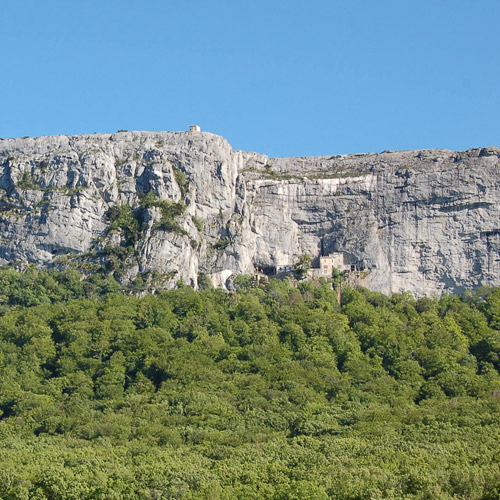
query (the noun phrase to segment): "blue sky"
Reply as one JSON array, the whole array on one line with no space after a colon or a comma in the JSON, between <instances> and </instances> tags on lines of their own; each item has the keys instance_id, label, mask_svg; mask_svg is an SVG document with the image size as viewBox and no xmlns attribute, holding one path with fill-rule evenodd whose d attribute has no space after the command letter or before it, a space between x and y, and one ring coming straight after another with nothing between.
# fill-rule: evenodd
<instances>
[{"instance_id":1,"label":"blue sky","mask_svg":"<svg viewBox=\"0 0 500 500\"><path fill-rule=\"evenodd\" d=\"M111 132L118 130L183 130L193 123L227 138L234 148L262 152L274 157L383 151L387 149L441 148L462 149L479 146L500 145L500 0L355 0L263 1L215 0L209 1L129 0L2 0L0 15L1 24L0 137Z\"/></svg>"}]
</instances>

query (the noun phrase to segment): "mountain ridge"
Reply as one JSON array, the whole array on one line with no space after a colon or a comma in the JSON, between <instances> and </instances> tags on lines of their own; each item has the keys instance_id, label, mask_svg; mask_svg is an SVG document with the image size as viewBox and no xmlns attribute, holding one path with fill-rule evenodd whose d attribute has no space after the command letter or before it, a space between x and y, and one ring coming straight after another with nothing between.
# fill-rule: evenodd
<instances>
[{"instance_id":1,"label":"mountain ridge","mask_svg":"<svg viewBox=\"0 0 500 500\"><path fill-rule=\"evenodd\" d=\"M270 158L264 154L233 150L226 139L208 132L123 132L100 134L0 140L0 264L23 261L42 266L84 265L91 272L100 267L126 281L141 276L148 284L157 279L157 286L172 287L181 280L197 288L199 275L209 275L216 286L225 286L232 274L252 274L255 268L269 269L296 263L299 256L308 253L317 267L320 254L343 251L364 264L366 270L359 283L383 293L408 291L418 296L500 284L500 149L493 147L475 148L460 152L442 149L415 150L308 157Z\"/></svg>"}]
</instances>

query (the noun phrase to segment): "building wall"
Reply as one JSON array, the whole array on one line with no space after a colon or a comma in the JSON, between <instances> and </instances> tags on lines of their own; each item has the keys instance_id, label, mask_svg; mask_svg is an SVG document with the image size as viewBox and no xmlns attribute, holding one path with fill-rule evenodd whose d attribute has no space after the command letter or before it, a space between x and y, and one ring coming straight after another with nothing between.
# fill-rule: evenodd
<instances>
[{"instance_id":1,"label":"building wall","mask_svg":"<svg viewBox=\"0 0 500 500\"><path fill-rule=\"evenodd\" d=\"M321 256L319 260L319 266L321 271L321 275L327 277L331 277L334 268L341 270L343 270L345 265L344 258L344 254L341 252L330 253L328 256Z\"/></svg>"}]
</instances>

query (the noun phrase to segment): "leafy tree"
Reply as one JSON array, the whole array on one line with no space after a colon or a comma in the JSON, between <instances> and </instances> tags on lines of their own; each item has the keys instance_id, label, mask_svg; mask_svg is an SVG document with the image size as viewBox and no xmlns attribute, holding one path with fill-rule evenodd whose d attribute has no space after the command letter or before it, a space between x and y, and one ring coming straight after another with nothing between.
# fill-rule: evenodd
<instances>
[{"instance_id":1,"label":"leafy tree","mask_svg":"<svg viewBox=\"0 0 500 500\"><path fill-rule=\"evenodd\" d=\"M311 266L311 258L309 254L301 254L298 259L297 263L294 265L294 269L296 276L300 279L302 279L307 273Z\"/></svg>"}]
</instances>

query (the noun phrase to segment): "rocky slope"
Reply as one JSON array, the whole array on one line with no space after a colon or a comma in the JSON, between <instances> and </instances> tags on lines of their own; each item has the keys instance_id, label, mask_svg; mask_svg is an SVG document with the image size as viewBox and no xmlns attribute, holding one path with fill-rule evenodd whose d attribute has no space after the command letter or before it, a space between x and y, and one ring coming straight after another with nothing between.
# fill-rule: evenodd
<instances>
[{"instance_id":1,"label":"rocky slope","mask_svg":"<svg viewBox=\"0 0 500 500\"><path fill-rule=\"evenodd\" d=\"M407 291L420 295L462 290L480 285L500 285L500 148L484 148L465 151L429 150L338 156L269 159L266 155L233 150L224 138L205 132L121 132L120 133L0 140L0 263L29 262L41 265L78 265L91 271L101 265L124 281L138 276L159 286L174 286L180 278L195 287L200 273L209 274L216 285L223 285L231 274L252 273L255 266L261 268L296 262L298 255L308 252L316 263L320 252L343 251L364 264L363 285L382 292Z\"/></svg>"}]
</instances>

